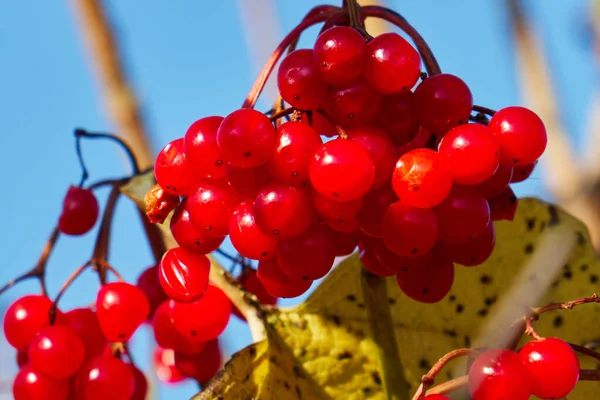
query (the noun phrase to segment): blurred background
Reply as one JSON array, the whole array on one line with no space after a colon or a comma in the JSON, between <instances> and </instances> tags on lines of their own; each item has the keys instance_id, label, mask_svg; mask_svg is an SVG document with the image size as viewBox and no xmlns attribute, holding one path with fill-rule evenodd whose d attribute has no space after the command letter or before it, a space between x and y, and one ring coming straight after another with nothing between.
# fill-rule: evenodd
<instances>
[{"instance_id":1,"label":"blurred background","mask_svg":"<svg viewBox=\"0 0 600 400\"><path fill-rule=\"evenodd\" d=\"M261 67L285 33L293 28L310 8L323 2L338 5L341 1L230 0L161 2L76 0L56 2L4 1L0 3L0 207L2 213L0 282L8 281L33 266L58 217L67 186L78 183L81 173L75 151L73 128L82 127L91 131L123 133L144 132L154 154L169 141L182 136L193 121L207 115L225 115L240 107ZM548 125L551 146L529 182L515 185L517 195L556 200L587 221L597 242L599 238L598 176L600 172L600 126L595 119L600 103L597 93L598 15L596 1L499 0L495 1L467 0L360 1L364 4L380 3L401 13L419 30L434 51L444 71L461 76L471 88L476 103L495 109L510 105L525 105L539 113ZM113 90L100 77L99 63L106 61L89 46L90 28L85 2L101 6L115 38L126 79L139 104L142 124L123 132L123 122L106 103ZM117 209L110 259L128 281L135 281L139 273L153 262L134 204L123 198ZM90 257L95 238L95 231L82 238L62 237L50 261L48 282L53 297L69 274ZM153 399L187 399L199 390L195 382L185 382L172 385L160 382L152 373L154 342L147 326L134 336L132 348L137 362L153 381ZM123 153L110 142L85 141L83 150L92 181L128 175L130 170ZM93 303L98 285L96 276L89 272L74 284L60 304L64 310ZM11 399L12 378L17 370L13 350L0 334L0 399ZM226 357L250 343L248 327L233 317L220 343ZM38 290L38 283L32 281L15 286L0 298L1 312L17 297ZM274 96L275 86L269 85L257 108L266 112ZM299 47L311 47L319 28L314 28L303 35ZM367 25L368 29L381 30L389 27ZM97 193L103 204L108 191ZM135 136L126 136L131 143L138 143ZM306 296L283 303L295 304Z\"/></svg>"}]
</instances>

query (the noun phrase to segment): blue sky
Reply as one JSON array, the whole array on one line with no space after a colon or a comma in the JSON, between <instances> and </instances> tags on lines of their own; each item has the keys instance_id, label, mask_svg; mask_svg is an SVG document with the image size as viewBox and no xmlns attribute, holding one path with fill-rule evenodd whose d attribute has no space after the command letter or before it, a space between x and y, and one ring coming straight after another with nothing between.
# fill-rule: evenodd
<instances>
[{"instance_id":1,"label":"blue sky","mask_svg":"<svg viewBox=\"0 0 600 400\"><path fill-rule=\"evenodd\" d=\"M33 265L58 216L67 186L78 183L80 173L74 149L73 128L79 126L94 131L114 131L102 105L100 92L68 2L4 1L0 18L0 173L2 184L0 208L3 212L0 246L3 256L0 281L6 281ZM203 116L227 114L241 105L258 71L257 56L249 49L240 10L244 0L156 2L111 0L105 3L116 26L132 83L139 97L156 151L172 139L182 136L190 123ZM507 105L522 104L514 68L514 57L506 12L501 1L462 0L445 1L433 0L388 0L386 4L402 13L426 38L444 70L461 76L471 87L476 103L497 109ZM595 81L594 59L585 27L591 1L581 0L557 1L531 0L525 2L536 31L549 55L565 123L578 147L584 142L588 106L592 98ZM112 241L111 261L129 281L153 261L132 204L123 199L118 208ZM49 281L50 291L54 294L71 271L89 258L94 240L92 234L83 238L62 238L50 264ZM122 155L112 144L95 141L84 143L84 152L92 180L125 175L129 172ZM292 28L317 1L312 0L296 1L274 0L273 16L279 21L279 37ZM76 282L60 305L66 309L91 303L98 285L91 274ZM249 342L249 335L244 325L233 319L223 339L226 353L231 353ZM0 341L0 390L15 371L12 350ZM147 370L151 344L149 333L143 330L135 339L137 361ZM188 398L195 392L195 384L187 383L173 387L160 387L160 398ZM519 194L545 197L539 169L529 183L518 185ZM38 289L34 283L26 283L8 292L0 301L4 305L21 295ZM309 46L316 34L314 29L304 36L301 45ZM275 43L274 38L261 38L267 43ZM102 202L108 192L97 193ZM251 23L261 24L260 15Z\"/></svg>"}]
</instances>

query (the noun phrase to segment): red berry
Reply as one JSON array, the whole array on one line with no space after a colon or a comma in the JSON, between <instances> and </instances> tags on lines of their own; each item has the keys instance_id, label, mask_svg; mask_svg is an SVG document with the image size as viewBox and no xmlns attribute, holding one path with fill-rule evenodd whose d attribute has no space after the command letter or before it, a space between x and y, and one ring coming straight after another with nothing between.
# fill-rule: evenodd
<instances>
[{"instance_id":1,"label":"red berry","mask_svg":"<svg viewBox=\"0 0 600 400\"><path fill-rule=\"evenodd\" d=\"M72 329L64 325L45 326L33 339L29 348L29 357L31 364L35 370L40 372L53 379L59 380L66 379L72 376L77 372L84 360L85 351L83 342Z\"/></svg>"},{"instance_id":2,"label":"red berry","mask_svg":"<svg viewBox=\"0 0 600 400\"><path fill-rule=\"evenodd\" d=\"M70 186L70 187L64 199L62 212L59 218L58 226L61 232L68 235L81 235L87 233L95 224L98 218L99 210L97 199L90 189L85 189L80 187Z\"/></svg>"},{"instance_id":3,"label":"red berry","mask_svg":"<svg viewBox=\"0 0 600 400\"><path fill-rule=\"evenodd\" d=\"M420 149L426 146L429 141L430 141L432 136L430 132L424 128L420 127L414 138L407 143L400 146L396 146L397 155L402 156L408 152L416 149Z\"/></svg>"},{"instance_id":4,"label":"red berry","mask_svg":"<svg viewBox=\"0 0 600 400\"><path fill-rule=\"evenodd\" d=\"M336 256L344 256L352 254L358 245L360 238L360 231L355 231L353 232L337 232L333 235L334 239L334 247Z\"/></svg>"},{"instance_id":5,"label":"red berry","mask_svg":"<svg viewBox=\"0 0 600 400\"><path fill-rule=\"evenodd\" d=\"M203 351L197 354L193 354L175 353L175 365L184 376L194 379L200 384L204 385L214 377L221 367L222 358L219 346L218 340L215 339L206 343L206 345Z\"/></svg>"},{"instance_id":6,"label":"red berry","mask_svg":"<svg viewBox=\"0 0 600 400\"><path fill-rule=\"evenodd\" d=\"M495 232L493 223L491 221L482 233L469 242L464 244L454 245L447 244L442 241L438 241L435 248L438 253L447 259L461 265L470 267L480 265L488 259L494 250L495 242Z\"/></svg>"},{"instance_id":7,"label":"red berry","mask_svg":"<svg viewBox=\"0 0 600 400\"><path fill-rule=\"evenodd\" d=\"M413 207L426 208L434 207L440 204L448 195L452 187L452 178L446 164L437 152L429 149L417 149L409 152L400 157L396 165L392 179L393 188L402 203Z\"/></svg>"},{"instance_id":8,"label":"red berry","mask_svg":"<svg viewBox=\"0 0 600 400\"><path fill-rule=\"evenodd\" d=\"M502 400L506 399L515 400L528 400L532 393L531 381L527 370L518 354L512 351L503 349L494 349L479 354L473 363L469 371L468 378L469 390L474 400Z\"/></svg>"},{"instance_id":9,"label":"red berry","mask_svg":"<svg viewBox=\"0 0 600 400\"><path fill-rule=\"evenodd\" d=\"M436 303L443 299L449 292L452 286L454 278L454 266L451 262L439 257L432 255L425 265L419 268L409 269L400 271L397 276L397 282L403 292L409 297L416 301L424 303Z\"/></svg>"},{"instance_id":10,"label":"red berry","mask_svg":"<svg viewBox=\"0 0 600 400\"><path fill-rule=\"evenodd\" d=\"M481 183L492 177L499 165L499 145L498 141L490 129L483 125L477 124L464 124L451 129L443 138L439 146L439 152L446 160L448 164L450 172L455 183L466 185L473 185Z\"/></svg>"},{"instance_id":11,"label":"red berry","mask_svg":"<svg viewBox=\"0 0 600 400\"><path fill-rule=\"evenodd\" d=\"M382 103L382 96L378 93L367 83L363 79L349 86L331 88L328 97L328 108L338 124L345 127L357 127L367 124L372 121L379 111Z\"/></svg>"},{"instance_id":12,"label":"red berry","mask_svg":"<svg viewBox=\"0 0 600 400\"><path fill-rule=\"evenodd\" d=\"M228 225L232 210L240 201L239 197L235 194L226 186L210 184L203 182L198 185L197 191L187 199L187 208L189 215L189 219L195 228L207 236L213 238L222 238L228 234Z\"/></svg>"},{"instance_id":13,"label":"red berry","mask_svg":"<svg viewBox=\"0 0 600 400\"><path fill-rule=\"evenodd\" d=\"M542 340L532 341L526 344L520 349L519 354L525 365L531 381L533 395L543 399L565 398L574 388L578 381L580 368L579 361L573 349L563 340L556 338L548 338Z\"/></svg>"},{"instance_id":14,"label":"red berry","mask_svg":"<svg viewBox=\"0 0 600 400\"><path fill-rule=\"evenodd\" d=\"M277 298L270 295L266 290L258 278L256 270L249 268L243 270L243 272L239 279L239 282L244 290L256 296L260 303L264 305L275 305L277 302ZM243 320L246 320L234 304L232 311L234 315Z\"/></svg>"},{"instance_id":15,"label":"red berry","mask_svg":"<svg viewBox=\"0 0 600 400\"><path fill-rule=\"evenodd\" d=\"M278 240L272 238L261 231L257 224L256 224L252 201L244 201L237 206L233 211L229 222L230 239L234 248L244 257L257 260L267 259L273 257Z\"/></svg>"},{"instance_id":16,"label":"red berry","mask_svg":"<svg viewBox=\"0 0 600 400\"><path fill-rule=\"evenodd\" d=\"M414 94L410 91L406 91L394 95L384 96L382 106L377 116L374 121L376 125L387 133L395 146L402 146L408 143L416 137L419 131L419 124L414 115L412 105Z\"/></svg>"},{"instance_id":17,"label":"red berry","mask_svg":"<svg viewBox=\"0 0 600 400\"><path fill-rule=\"evenodd\" d=\"M183 335L175 326L171 318L171 313L169 305L169 301L166 301L159 306L154 315L152 322L152 326L156 342L160 347L165 348L172 349L178 352L194 354L201 352L205 345L205 342L196 338Z\"/></svg>"},{"instance_id":18,"label":"red berry","mask_svg":"<svg viewBox=\"0 0 600 400\"><path fill-rule=\"evenodd\" d=\"M396 274L395 272L385 267L381 261L377 257L374 250L373 243L372 245L370 240L377 241L373 239L362 240L359 246L360 251L359 254L360 260L364 267L370 272L378 276L384 277L388 277L392 276Z\"/></svg>"},{"instance_id":19,"label":"red berry","mask_svg":"<svg viewBox=\"0 0 600 400\"><path fill-rule=\"evenodd\" d=\"M81 340L83 343L85 351L85 360L101 355L108 344L101 327L97 316L95 312L88 308L78 308L70 311L65 314L66 319L66 323Z\"/></svg>"},{"instance_id":20,"label":"red berry","mask_svg":"<svg viewBox=\"0 0 600 400\"><path fill-rule=\"evenodd\" d=\"M346 132L350 139L358 143L368 151L375 167L375 176L372 184L371 189L376 189L385 185L391 178L397 158L395 149L391 141L384 131L374 127L368 126L351 129Z\"/></svg>"},{"instance_id":21,"label":"red berry","mask_svg":"<svg viewBox=\"0 0 600 400\"><path fill-rule=\"evenodd\" d=\"M356 218L350 218L343 220L329 220L325 221L328 226L333 230L337 232L348 233L353 232L357 232L360 228L360 224ZM320 223L322 221L316 221Z\"/></svg>"},{"instance_id":22,"label":"red berry","mask_svg":"<svg viewBox=\"0 0 600 400\"><path fill-rule=\"evenodd\" d=\"M183 248L172 248L166 252L160 262L159 269L159 278L162 288L169 297L176 301L186 303L197 301L204 295L207 286L211 266L210 262L206 256L192 253Z\"/></svg>"},{"instance_id":23,"label":"red berry","mask_svg":"<svg viewBox=\"0 0 600 400\"><path fill-rule=\"evenodd\" d=\"M414 102L414 108L416 116L423 127L432 132L439 135L443 135L452 128L460 124L468 121L473 105L473 101L471 91L464 81L454 75L446 74L439 74L430 77L421 82L415 91Z\"/></svg>"},{"instance_id":24,"label":"red berry","mask_svg":"<svg viewBox=\"0 0 600 400\"><path fill-rule=\"evenodd\" d=\"M335 245L332 231L325 226L318 224L314 224L303 234L295 238L280 241L277 248L277 259L278 265L284 273L294 279L313 280L319 279L326 275L331 269L335 258Z\"/></svg>"},{"instance_id":25,"label":"red berry","mask_svg":"<svg viewBox=\"0 0 600 400\"><path fill-rule=\"evenodd\" d=\"M136 285L147 297L150 307L150 312L148 317L149 321L152 317L155 311L162 303L168 299L168 297L161 286L158 274L158 266L152 266L143 271L138 278Z\"/></svg>"},{"instance_id":26,"label":"red berry","mask_svg":"<svg viewBox=\"0 0 600 400\"><path fill-rule=\"evenodd\" d=\"M360 78L365 60L366 42L359 32L350 27L342 26L336 26L327 30L319 35L314 45L314 55L313 57L314 67L319 73L324 82L330 85L335 85L340 86L353 84Z\"/></svg>"},{"instance_id":27,"label":"red berry","mask_svg":"<svg viewBox=\"0 0 600 400\"><path fill-rule=\"evenodd\" d=\"M360 223L360 227L363 232L373 237L382 238L382 233L381 228L384 214L391 204L399 200L391 185L389 183L379 189L368 192L363 199L363 206L357 217Z\"/></svg>"},{"instance_id":28,"label":"red berry","mask_svg":"<svg viewBox=\"0 0 600 400\"><path fill-rule=\"evenodd\" d=\"M367 58L364 75L370 84L379 92L385 94L390 94L411 89L416 84L420 74L421 60L418 53L406 40L396 33L384 33L371 40L367 45Z\"/></svg>"},{"instance_id":29,"label":"red berry","mask_svg":"<svg viewBox=\"0 0 600 400\"><path fill-rule=\"evenodd\" d=\"M54 380L35 370L29 365L22 368L16 376L13 385L13 396L14 400L67 400L70 390L70 382L67 380Z\"/></svg>"},{"instance_id":30,"label":"red berry","mask_svg":"<svg viewBox=\"0 0 600 400\"><path fill-rule=\"evenodd\" d=\"M172 141L165 146L157 156L154 166L154 171L156 180L161 187L170 193L179 196L186 196L192 193L195 187L196 180L195 171L185 158L184 149L184 139L180 138Z\"/></svg>"},{"instance_id":31,"label":"red berry","mask_svg":"<svg viewBox=\"0 0 600 400\"><path fill-rule=\"evenodd\" d=\"M309 110L316 109L320 107L326 95L327 85L322 81L320 76L314 65L314 51L311 49L301 49L294 51L286 56L281 63L277 75L277 82L280 93L283 99L293 107L303 110Z\"/></svg>"},{"instance_id":32,"label":"red berry","mask_svg":"<svg viewBox=\"0 0 600 400\"><path fill-rule=\"evenodd\" d=\"M276 257L268 260L261 260L258 265L257 276L267 292L272 296L283 298L290 298L297 297L306 292L311 286L313 281L308 280L294 279L283 272L279 266Z\"/></svg>"},{"instance_id":33,"label":"red berry","mask_svg":"<svg viewBox=\"0 0 600 400\"><path fill-rule=\"evenodd\" d=\"M347 202L338 202L323 194L316 191L312 192L312 201L316 211L319 216L326 220L346 220L355 217L360 210L363 204L362 198L351 200Z\"/></svg>"},{"instance_id":34,"label":"red berry","mask_svg":"<svg viewBox=\"0 0 600 400\"><path fill-rule=\"evenodd\" d=\"M499 194L508 186L511 181L513 174L513 167L504 166L500 165L492 177L481 183L473 187L482 195L487 198L495 196Z\"/></svg>"},{"instance_id":35,"label":"red berry","mask_svg":"<svg viewBox=\"0 0 600 400\"><path fill-rule=\"evenodd\" d=\"M431 251L421 256L414 258L401 257L389 250L382 240L379 240L373 244L373 250L376 257L385 268L395 273L412 269L420 268L426 265L432 256Z\"/></svg>"},{"instance_id":36,"label":"red berry","mask_svg":"<svg viewBox=\"0 0 600 400\"><path fill-rule=\"evenodd\" d=\"M322 141L317 131L305 123L297 122L288 122L283 124L279 127L274 151L270 166L274 175L278 180L289 184L300 185L304 183L309 179L308 170L310 162L316 150L322 145Z\"/></svg>"},{"instance_id":37,"label":"red berry","mask_svg":"<svg viewBox=\"0 0 600 400\"><path fill-rule=\"evenodd\" d=\"M438 223L434 212L430 209L424 209L407 206L400 201L392 204L387 210L383 217L382 232L383 239L387 247L392 251L400 256L404 257L415 258L427 253L432 249L436 241L438 234Z\"/></svg>"},{"instance_id":38,"label":"red berry","mask_svg":"<svg viewBox=\"0 0 600 400\"><path fill-rule=\"evenodd\" d=\"M251 168L240 168L229 165L227 168L227 178L229 182L229 187L239 196L244 199L254 199L259 190L266 185L275 180L271 175L271 168L269 164L264 164L257 167Z\"/></svg>"},{"instance_id":39,"label":"red berry","mask_svg":"<svg viewBox=\"0 0 600 400\"><path fill-rule=\"evenodd\" d=\"M344 202L362 197L370 189L375 177L375 167L368 151L359 144L351 140L336 139L326 143L318 149L310 165L309 172L311 183L315 189L337 201Z\"/></svg>"},{"instance_id":40,"label":"red berry","mask_svg":"<svg viewBox=\"0 0 600 400\"><path fill-rule=\"evenodd\" d=\"M188 251L199 254L208 254L219 248L225 238L213 238L206 235L205 231L198 229L192 224L187 207L187 197L176 209L170 221L170 229L174 239L180 246Z\"/></svg>"},{"instance_id":41,"label":"red berry","mask_svg":"<svg viewBox=\"0 0 600 400\"><path fill-rule=\"evenodd\" d=\"M496 112L489 122L489 126L498 139L500 144L500 164L510 166L523 166L535 162L543 153L546 147L547 141L546 129L542 121L537 114L527 108L521 107L507 107Z\"/></svg>"},{"instance_id":42,"label":"red berry","mask_svg":"<svg viewBox=\"0 0 600 400\"><path fill-rule=\"evenodd\" d=\"M156 348L154 351L153 364L154 370L159 380L168 384L177 383L182 381L186 378L175 365L175 352L171 349Z\"/></svg>"},{"instance_id":43,"label":"red berry","mask_svg":"<svg viewBox=\"0 0 600 400\"><path fill-rule=\"evenodd\" d=\"M485 198L470 188L457 186L452 191L444 201L434 209L438 223L438 234L440 239L450 244L463 244L472 240L483 232L489 224L490 218L490 211L489 206Z\"/></svg>"},{"instance_id":44,"label":"red berry","mask_svg":"<svg viewBox=\"0 0 600 400\"><path fill-rule=\"evenodd\" d=\"M537 160L530 164L523 165L514 167L513 174L510 183L517 183L522 182L530 177L534 169L538 162Z\"/></svg>"},{"instance_id":45,"label":"red berry","mask_svg":"<svg viewBox=\"0 0 600 400\"><path fill-rule=\"evenodd\" d=\"M134 392L130 400L146 400L147 398L148 387L148 383L146 378L143 372L133 365L129 364L134 378L135 386Z\"/></svg>"},{"instance_id":46,"label":"red berry","mask_svg":"<svg viewBox=\"0 0 600 400\"><path fill-rule=\"evenodd\" d=\"M149 315L149 303L144 293L140 289L133 285L123 282L111 282L101 287L98 293L96 303L96 310L99 321L103 331L107 339L112 342L124 342L128 340Z\"/></svg>"},{"instance_id":47,"label":"red berry","mask_svg":"<svg viewBox=\"0 0 600 400\"><path fill-rule=\"evenodd\" d=\"M220 125L224 118L219 116L210 116L198 120L189 127L184 137L184 151L186 160L196 172L207 178L220 178L225 176L226 168L226 164L217 143L217 132Z\"/></svg>"},{"instance_id":48,"label":"red berry","mask_svg":"<svg viewBox=\"0 0 600 400\"><path fill-rule=\"evenodd\" d=\"M276 131L268 117L261 113L253 109L246 108L237 110L228 115L222 122L217 133L217 140L221 153L230 165L237 167L249 168L258 166L267 162L271 155L275 144Z\"/></svg>"},{"instance_id":49,"label":"red berry","mask_svg":"<svg viewBox=\"0 0 600 400\"><path fill-rule=\"evenodd\" d=\"M519 201L509 185L500 194L488 199L490 210L490 216L493 221L505 220L512 221L516 213Z\"/></svg>"},{"instance_id":50,"label":"red berry","mask_svg":"<svg viewBox=\"0 0 600 400\"><path fill-rule=\"evenodd\" d=\"M130 400L135 390L135 382L134 375L130 367L119 359L107 355L103 355L95 358L85 363L79 371L76 377L76 386L77 398L81 400L103 400L107 399L116 400Z\"/></svg>"}]
</instances>

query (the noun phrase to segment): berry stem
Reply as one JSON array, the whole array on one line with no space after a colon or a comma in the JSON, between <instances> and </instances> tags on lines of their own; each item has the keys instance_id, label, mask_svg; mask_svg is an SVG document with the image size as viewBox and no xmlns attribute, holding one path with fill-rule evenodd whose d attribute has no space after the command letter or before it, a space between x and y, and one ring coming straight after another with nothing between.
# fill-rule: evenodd
<instances>
[{"instance_id":1,"label":"berry stem","mask_svg":"<svg viewBox=\"0 0 600 400\"><path fill-rule=\"evenodd\" d=\"M600 361L600 353L597 352L591 349L578 345L570 343L568 343L573 349L575 351L579 353L584 354L595 359Z\"/></svg>"},{"instance_id":2,"label":"berry stem","mask_svg":"<svg viewBox=\"0 0 600 400\"><path fill-rule=\"evenodd\" d=\"M291 107L289 107L276 112L272 115L270 116L270 120L273 122L278 120L282 118L283 117L288 116L295 112L296 110L295 108Z\"/></svg>"},{"instance_id":3,"label":"berry stem","mask_svg":"<svg viewBox=\"0 0 600 400\"><path fill-rule=\"evenodd\" d=\"M99 279L102 285L106 283L106 273L104 261L108 259L108 255L111 225L117 202L121 193L118 185L114 185L111 191L106 205L101 224L97 237L91 262L98 274Z\"/></svg>"},{"instance_id":4,"label":"berry stem","mask_svg":"<svg viewBox=\"0 0 600 400\"><path fill-rule=\"evenodd\" d=\"M426 395L441 394L446 394L454 391L461 388L465 387L468 383L468 374L442 383L438 385L427 391Z\"/></svg>"},{"instance_id":5,"label":"berry stem","mask_svg":"<svg viewBox=\"0 0 600 400\"><path fill-rule=\"evenodd\" d=\"M358 0L344 0L343 5L347 11L350 26L357 31L368 41L372 40L373 38L366 30L364 25L364 21L361 15L360 10L361 8L357 1Z\"/></svg>"},{"instance_id":6,"label":"berry stem","mask_svg":"<svg viewBox=\"0 0 600 400\"><path fill-rule=\"evenodd\" d=\"M600 381L600 370L597 370L581 369L579 375L579 380L582 381Z\"/></svg>"},{"instance_id":7,"label":"berry stem","mask_svg":"<svg viewBox=\"0 0 600 400\"><path fill-rule=\"evenodd\" d=\"M161 260L163 256L167 249L167 247L163 238L160 228L150 222L144 211L138 208L139 215L141 219L144 229L147 238L156 263L158 264Z\"/></svg>"},{"instance_id":8,"label":"berry stem","mask_svg":"<svg viewBox=\"0 0 600 400\"><path fill-rule=\"evenodd\" d=\"M485 107L477 105L473 105L472 109L477 112L485 114L491 117L492 115L493 117L496 112L496 111L492 109Z\"/></svg>"},{"instance_id":9,"label":"berry stem","mask_svg":"<svg viewBox=\"0 0 600 400\"><path fill-rule=\"evenodd\" d=\"M140 173L140 168L136 158L132 150L127 143L126 143L120 138L115 135L104 133L91 133L84 130L85 129L77 128L75 130L75 135L77 139L77 150L85 177L87 178L87 171L83 163L80 150L79 139L82 137L93 139L108 139L113 141L119 144L125 151L130 161L133 171L133 175L136 175Z\"/></svg>"},{"instance_id":10,"label":"berry stem","mask_svg":"<svg viewBox=\"0 0 600 400\"><path fill-rule=\"evenodd\" d=\"M331 116L323 109L317 109L316 111L320 113L331 125L335 126L335 127L340 138L344 139L348 139L346 132L341 126L336 123L335 119Z\"/></svg>"},{"instance_id":11,"label":"berry stem","mask_svg":"<svg viewBox=\"0 0 600 400\"><path fill-rule=\"evenodd\" d=\"M60 300L66 291L71 285L88 267L93 264L89 261L88 261L75 270L69 277L62 286L54 300L51 307L49 312L50 318L50 325L54 324L56 316L56 312L59 300Z\"/></svg>"}]
</instances>

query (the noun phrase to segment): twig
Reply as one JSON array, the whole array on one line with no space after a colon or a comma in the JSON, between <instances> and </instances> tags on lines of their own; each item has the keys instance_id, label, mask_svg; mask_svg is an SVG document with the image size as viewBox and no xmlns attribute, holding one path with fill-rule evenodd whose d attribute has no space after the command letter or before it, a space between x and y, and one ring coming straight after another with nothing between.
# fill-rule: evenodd
<instances>
[{"instance_id":1,"label":"twig","mask_svg":"<svg viewBox=\"0 0 600 400\"><path fill-rule=\"evenodd\" d=\"M335 126L337 132L341 139L348 139L348 136L346 132L340 125L336 123L335 119L330 115L323 109L319 108L319 109L315 110L320 114L333 126Z\"/></svg>"},{"instance_id":2,"label":"twig","mask_svg":"<svg viewBox=\"0 0 600 400\"><path fill-rule=\"evenodd\" d=\"M114 185L109 196L102 219L95 246L91 262L98 273L99 279L102 285L106 283L106 276L105 265L101 261L107 260L108 258L110 235L112 221L117 202L121 193L118 185Z\"/></svg>"},{"instance_id":3,"label":"twig","mask_svg":"<svg viewBox=\"0 0 600 400\"><path fill-rule=\"evenodd\" d=\"M600 361L600 353L585 347L570 343L568 343L573 349L575 351L579 353L584 354L597 360Z\"/></svg>"},{"instance_id":4,"label":"twig","mask_svg":"<svg viewBox=\"0 0 600 400\"><path fill-rule=\"evenodd\" d=\"M465 387L468 383L468 374L442 383L434 387L426 392L426 395L441 394L446 394L461 388Z\"/></svg>"},{"instance_id":5,"label":"twig","mask_svg":"<svg viewBox=\"0 0 600 400\"><path fill-rule=\"evenodd\" d=\"M295 109L296 108L290 107L279 111L270 116L270 120L273 122L278 120L285 116L287 116L295 112L297 110Z\"/></svg>"},{"instance_id":6,"label":"twig","mask_svg":"<svg viewBox=\"0 0 600 400\"><path fill-rule=\"evenodd\" d=\"M112 134L102 133L92 133L80 128L75 129L75 134L77 142L77 151L84 174L87 179L87 171L84 164L81 156L80 143L80 139L84 137L90 139L107 139L116 142L126 153L130 162L133 171L133 175L136 175L140 173L140 168L137 160L130 146L117 136Z\"/></svg>"},{"instance_id":7,"label":"twig","mask_svg":"<svg viewBox=\"0 0 600 400\"><path fill-rule=\"evenodd\" d=\"M485 114L491 116L493 116L496 112L495 110L485 107L477 105L473 105L472 109L477 112Z\"/></svg>"},{"instance_id":8,"label":"twig","mask_svg":"<svg viewBox=\"0 0 600 400\"><path fill-rule=\"evenodd\" d=\"M92 265L91 261L88 261L75 270L69 277L62 286L54 300L51 307L49 312L50 318L50 325L54 324L56 316L56 312L59 300L60 300L66 291L71 285L75 280L78 277L90 266Z\"/></svg>"}]
</instances>

